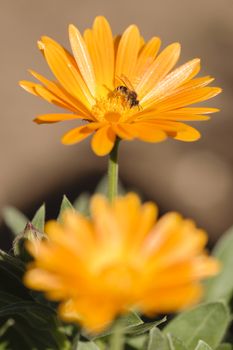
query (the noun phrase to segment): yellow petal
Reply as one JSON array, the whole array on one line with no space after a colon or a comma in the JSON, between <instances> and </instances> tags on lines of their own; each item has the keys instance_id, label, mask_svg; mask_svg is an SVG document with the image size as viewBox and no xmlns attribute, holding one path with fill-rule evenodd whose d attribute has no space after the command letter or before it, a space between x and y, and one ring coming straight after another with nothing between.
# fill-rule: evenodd
<instances>
[{"instance_id":1,"label":"yellow petal","mask_svg":"<svg viewBox=\"0 0 233 350\"><path fill-rule=\"evenodd\" d=\"M136 90L138 84L142 78L146 71L153 62L159 50L161 44L161 40L157 37L153 37L149 42L145 44L140 53L137 62L135 69L133 81Z\"/></svg>"},{"instance_id":2,"label":"yellow petal","mask_svg":"<svg viewBox=\"0 0 233 350\"><path fill-rule=\"evenodd\" d=\"M159 120L154 122L158 128L160 128L166 132L168 136L181 141L185 141L190 142L198 140L201 136L198 130L186 124L180 122L166 121Z\"/></svg>"},{"instance_id":3,"label":"yellow petal","mask_svg":"<svg viewBox=\"0 0 233 350\"><path fill-rule=\"evenodd\" d=\"M114 145L116 136L111 127L112 126L107 125L99 129L94 135L91 142L92 150L99 156L103 156L108 154L112 149Z\"/></svg>"},{"instance_id":4,"label":"yellow petal","mask_svg":"<svg viewBox=\"0 0 233 350\"><path fill-rule=\"evenodd\" d=\"M180 47L179 43L175 43L170 45L162 51L152 64L146 71L137 87L137 92L141 98L145 96L159 81L165 77L174 66L179 58L180 52Z\"/></svg>"},{"instance_id":5,"label":"yellow petal","mask_svg":"<svg viewBox=\"0 0 233 350\"><path fill-rule=\"evenodd\" d=\"M185 90L187 91L192 89L196 89L199 88L204 87L214 81L214 78L210 76L203 76L205 77L201 77L193 79L189 81L188 81L177 89L177 90L173 92L180 92Z\"/></svg>"},{"instance_id":6,"label":"yellow petal","mask_svg":"<svg viewBox=\"0 0 233 350\"><path fill-rule=\"evenodd\" d=\"M121 40L122 35L121 37L121 35L116 35L118 36L115 36L113 40L114 48L114 53L115 61L116 63L116 59L118 50L119 44Z\"/></svg>"},{"instance_id":7,"label":"yellow petal","mask_svg":"<svg viewBox=\"0 0 233 350\"><path fill-rule=\"evenodd\" d=\"M182 113L199 114L209 114L219 112L219 109L215 108L203 107L190 107L186 108L182 108L178 110L180 112L178 113Z\"/></svg>"},{"instance_id":8,"label":"yellow petal","mask_svg":"<svg viewBox=\"0 0 233 350\"><path fill-rule=\"evenodd\" d=\"M35 89L35 83L33 82L28 81L24 80L20 80L22 81L19 81L19 85L26 91L36 96L38 96L38 95Z\"/></svg>"},{"instance_id":9,"label":"yellow petal","mask_svg":"<svg viewBox=\"0 0 233 350\"><path fill-rule=\"evenodd\" d=\"M82 126L78 127L67 132L62 138L62 143L67 145L71 145L79 142L85 139L97 129L101 126L101 123L89 123L89 124Z\"/></svg>"},{"instance_id":10,"label":"yellow petal","mask_svg":"<svg viewBox=\"0 0 233 350\"><path fill-rule=\"evenodd\" d=\"M61 121L65 121L77 119L83 119L83 116L76 115L72 114L67 114L63 113L65 114L46 114L37 116L34 120L37 124L54 123L60 122Z\"/></svg>"},{"instance_id":11,"label":"yellow petal","mask_svg":"<svg viewBox=\"0 0 233 350\"><path fill-rule=\"evenodd\" d=\"M196 129L190 126L185 124L181 125L183 123L179 123L181 128L177 133L177 134L174 138L174 139L187 142L192 142L198 140L201 136L200 132Z\"/></svg>"},{"instance_id":12,"label":"yellow petal","mask_svg":"<svg viewBox=\"0 0 233 350\"><path fill-rule=\"evenodd\" d=\"M140 47L140 34L138 28L134 25L132 25L126 29L121 38L119 44L117 53L116 64L116 68L115 75L120 78L123 76L125 76L131 81L132 76L133 78L133 73L137 62L137 58Z\"/></svg>"},{"instance_id":13,"label":"yellow petal","mask_svg":"<svg viewBox=\"0 0 233 350\"><path fill-rule=\"evenodd\" d=\"M190 108L190 112L189 112L187 107L187 111L180 109L176 109L172 111L164 112L157 111L156 109L147 111L148 110L146 110L137 117L137 121L151 121L160 120L183 121L190 121L207 120L211 117L208 116L198 115L198 111L195 111L195 109ZM200 107L199 111L201 112L202 109ZM192 110L194 110L194 113L192 113ZM203 112L205 111L204 109Z\"/></svg>"},{"instance_id":14,"label":"yellow petal","mask_svg":"<svg viewBox=\"0 0 233 350\"><path fill-rule=\"evenodd\" d=\"M66 90L73 96L79 100L89 109L90 109L94 102L94 100L89 91L79 72L76 64L72 56L68 54L66 50L62 48L59 44L56 44L47 37L43 37L42 40L44 44L44 54L48 64L53 73L65 90Z\"/></svg>"},{"instance_id":15,"label":"yellow petal","mask_svg":"<svg viewBox=\"0 0 233 350\"><path fill-rule=\"evenodd\" d=\"M74 25L70 25L69 28L69 34L70 42L74 56L83 78L91 93L94 98L95 96L95 79L93 67L90 57L90 56L83 38L78 30Z\"/></svg>"},{"instance_id":16,"label":"yellow petal","mask_svg":"<svg viewBox=\"0 0 233 350\"><path fill-rule=\"evenodd\" d=\"M48 102L59 106L60 107L67 109L70 109L71 111L75 111L73 107L71 106L65 101L61 99L52 92L50 91L45 87L37 83L26 81L20 81L19 83L21 87L25 89L26 91L31 93L34 95L39 96L44 99Z\"/></svg>"},{"instance_id":17,"label":"yellow petal","mask_svg":"<svg viewBox=\"0 0 233 350\"><path fill-rule=\"evenodd\" d=\"M155 124L154 124L143 122L138 122L130 125L132 129L137 131L137 138L143 141L150 142L160 142L166 139L166 137L167 137L165 132L158 128L157 129Z\"/></svg>"},{"instance_id":18,"label":"yellow petal","mask_svg":"<svg viewBox=\"0 0 233 350\"><path fill-rule=\"evenodd\" d=\"M35 90L38 96L39 96L44 99L48 102L52 104L58 105L58 106L66 109L71 109L69 110L74 111L72 107L70 108L70 105L65 102L67 101L64 101L58 97L53 93L50 91L45 87L39 84L35 84Z\"/></svg>"},{"instance_id":19,"label":"yellow petal","mask_svg":"<svg viewBox=\"0 0 233 350\"><path fill-rule=\"evenodd\" d=\"M48 290L58 289L62 289L62 281L57 277L53 274L44 270L37 268L33 268L24 275L24 284L28 287L32 289L36 289L41 291ZM61 294L64 295L64 292Z\"/></svg>"},{"instance_id":20,"label":"yellow petal","mask_svg":"<svg viewBox=\"0 0 233 350\"><path fill-rule=\"evenodd\" d=\"M114 131L121 139L130 140L134 139L137 135L137 132L134 130L132 130L131 125L130 123L119 123L117 124L112 124L112 127Z\"/></svg>"},{"instance_id":21,"label":"yellow petal","mask_svg":"<svg viewBox=\"0 0 233 350\"><path fill-rule=\"evenodd\" d=\"M188 284L183 286L179 286L173 289L173 293L169 293L169 289L160 289L157 293L153 291L150 298L149 295L142 305L142 310L147 314L151 316L156 313L167 312L172 312L180 309L180 310L188 306L196 303L200 298L202 294L202 287L199 285Z\"/></svg>"},{"instance_id":22,"label":"yellow petal","mask_svg":"<svg viewBox=\"0 0 233 350\"><path fill-rule=\"evenodd\" d=\"M181 66L168 75L161 81L149 92L143 98L140 102L140 104L144 107L148 107L157 101L155 100L161 96L165 96L171 92L173 90L183 84L188 80L190 80L193 76L197 74L200 69L200 60L198 59L194 59Z\"/></svg>"},{"instance_id":23,"label":"yellow petal","mask_svg":"<svg viewBox=\"0 0 233 350\"><path fill-rule=\"evenodd\" d=\"M57 83L49 80L36 72L32 70L28 71L37 79L51 92L61 99L63 102L67 104L67 108L75 112L79 112L85 115L89 115L90 114L88 110L82 102L78 100L73 97Z\"/></svg>"},{"instance_id":24,"label":"yellow petal","mask_svg":"<svg viewBox=\"0 0 233 350\"><path fill-rule=\"evenodd\" d=\"M119 225L111 210L109 203L106 198L100 195L96 195L92 198L90 209L91 207L91 214L95 221L95 232L96 238L104 251L103 246L106 248L106 252L100 258L100 260L105 262L110 259L111 260L115 254L118 255L119 243L123 242L122 241L122 237L119 235L118 230ZM97 260L95 263L97 267Z\"/></svg>"},{"instance_id":25,"label":"yellow petal","mask_svg":"<svg viewBox=\"0 0 233 350\"><path fill-rule=\"evenodd\" d=\"M220 264L217 260L211 257L203 256L195 258L196 262L194 266L194 270L195 278L199 279L202 278L202 279L207 277L216 275L221 269Z\"/></svg>"},{"instance_id":26,"label":"yellow petal","mask_svg":"<svg viewBox=\"0 0 233 350\"><path fill-rule=\"evenodd\" d=\"M94 22L93 30L86 30L84 34L84 38L90 54L92 60L95 73L96 81L98 85L99 90L104 88L106 94L106 87L111 90L113 89L114 62L114 53L113 38L110 26L106 19L103 17L97 17Z\"/></svg>"},{"instance_id":27,"label":"yellow petal","mask_svg":"<svg viewBox=\"0 0 233 350\"><path fill-rule=\"evenodd\" d=\"M191 89L187 91L185 91L185 90L173 95L166 98L162 101L160 103L156 104L156 107L158 111L167 111L172 110L190 105L210 99L217 95L222 91L220 88L214 87L206 87L202 88L198 88L193 90Z\"/></svg>"},{"instance_id":28,"label":"yellow petal","mask_svg":"<svg viewBox=\"0 0 233 350\"><path fill-rule=\"evenodd\" d=\"M121 235L124 247L122 249L125 257L129 256L133 253L137 256L135 250L140 249L143 240L153 226L158 212L157 208L154 204L149 202L142 205L140 199L136 194L132 193L128 193L126 196L115 199L112 205L115 217L118 224L118 236ZM126 218L125 213L128 213Z\"/></svg>"},{"instance_id":29,"label":"yellow petal","mask_svg":"<svg viewBox=\"0 0 233 350\"><path fill-rule=\"evenodd\" d=\"M62 303L59 308L58 312L61 318L67 321L77 321L81 322L86 329L90 332L95 333L101 332L102 330L106 328L113 319L117 312L117 305L110 300L103 298L90 299L87 295L73 300L71 299Z\"/></svg>"},{"instance_id":30,"label":"yellow petal","mask_svg":"<svg viewBox=\"0 0 233 350\"><path fill-rule=\"evenodd\" d=\"M210 119L210 117L209 116L193 114L184 113L174 112L173 111L171 112L164 113L160 116L156 117L156 119L163 119L174 121L205 121Z\"/></svg>"}]
</instances>

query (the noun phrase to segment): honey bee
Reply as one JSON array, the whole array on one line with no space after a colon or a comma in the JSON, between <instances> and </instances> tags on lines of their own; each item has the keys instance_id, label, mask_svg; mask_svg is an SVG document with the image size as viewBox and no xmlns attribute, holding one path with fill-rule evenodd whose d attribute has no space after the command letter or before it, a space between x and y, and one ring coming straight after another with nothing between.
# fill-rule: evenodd
<instances>
[{"instance_id":1,"label":"honey bee","mask_svg":"<svg viewBox=\"0 0 233 350\"><path fill-rule=\"evenodd\" d=\"M127 77L123 76L119 77L116 78L124 84L124 85L117 86L113 92L119 92L125 96L130 106L130 108L137 106L140 107L140 106L137 93L135 91L133 86L130 82Z\"/></svg>"}]
</instances>

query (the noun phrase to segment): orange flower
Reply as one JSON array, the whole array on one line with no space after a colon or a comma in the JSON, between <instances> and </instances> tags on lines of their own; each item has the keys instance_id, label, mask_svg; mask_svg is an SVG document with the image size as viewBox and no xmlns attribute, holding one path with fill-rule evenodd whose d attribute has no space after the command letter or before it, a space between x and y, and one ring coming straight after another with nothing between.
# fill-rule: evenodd
<instances>
[{"instance_id":1,"label":"orange flower","mask_svg":"<svg viewBox=\"0 0 233 350\"><path fill-rule=\"evenodd\" d=\"M194 79L200 69L200 59L194 59L173 70L180 54L180 43L174 43L168 46L159 55L160 39L156 36L146 43L135 25L129 26L122 35L114 38L108 22L104 17L96 17L92 29L87 29L82 36L75 26L69 25L69 36L73 55L49 37L43 36L38 45L56 79L55 81L48 80L34 71L29 71L42 84L21 80L20 85L29 92L72 112L72 114L65 113L40 115L34 120L38 123L52 123L77 119L85 121L86 123L67 132L62 139L63 144L70 145L81 141L94 133L92 140L92 149L99 157L108 154L113 147L116 137L126 140L137 139L148 142L159 142L169 137L183 141L196 141L200 136L199 131L188 125L183 121L208 120L207 114L219 111L214 108L186 107L208 99L220 93L221 89L216 87L205 87L214 79L208 76Z\"/></svg>"},{"instance_id":2,"label":"orange flower","mask_svg":"<svg viewBox=\"0 0 233 350\"><path fill-rule=\"evenodd\" d=\"M37 290L44 291L49 299L61 302L59 309L60 317L66 320L79 322L88 330L94 332L102 330L118 315L126 312L130 309L135 309L148 315L171 312L178 310L198 301L202 292L200 279L216 274L218 270L218 263L203 250L206 243L207 237L204 231L197 229L192 221L183 219L178 213L169 213L156 222L157 212L156 206L152 203L141 204L137 195L132 193L122 197L118 197L110 204L105 197L96 194L91 200L91 218L86 218L74 211L65 212L62 223L54 222L48 223L46 231L50 240L45 241L29 242L27 246L29 251L35 259L31 264L24 278L25 284L30 288Z\"/></svg>"}]
</instances>

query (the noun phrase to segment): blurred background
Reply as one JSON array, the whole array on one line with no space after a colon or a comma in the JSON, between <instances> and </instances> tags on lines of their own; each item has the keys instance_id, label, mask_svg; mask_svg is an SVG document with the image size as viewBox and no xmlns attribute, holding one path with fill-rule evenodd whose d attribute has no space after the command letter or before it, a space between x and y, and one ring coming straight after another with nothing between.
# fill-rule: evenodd
<instances>
[{"instance_id":1,"label":"blurred background","mask_svg":"<svg viewBox=\"0 0 233 350\"><path fill-rule=\"evenodd\" d=\"M221 108L221 112L214 115L211 121L195 123L202 134L202 139L194 143L183 143L170 140L160 144L147 144L134 141L122 143L120 149L120 177L127 189L137 188L144 199L157 201L161 213L172 210L179 211L185 216L193 218L199 225L208 231L213 243L233 222L233 120L232 116L233 76L233 0L198 0L194 1L182 0L118 0L114 1L104 0L42 0L38 1L26 0L0 0L1 82L1 98L0 157L1 161L0 180L0 210L7 205L12 205L17 207L30 217L44 200L47 204L48 218L56 216L63 192L73 201L82 191L92 191L106 170L107 158L98 158L92 153L88 140L76 146L66 147L61 145L60 136L71 127L69 123L40 126L35 125L31 120L38 114L57 112L58 108L26 93L18 85L18 80L30 78L26 71L29 67L47 76L49 71L41 55L38 51L36 43L40 36L46 34L69 48L67 29L68 23L73 23L81 30L91 26L93 20L96 15L106 15L115 33L121 33L129 24L136 23L147 40L154 35L160 36L163 42L163 47L174 41L180 41L182 48L181 63L198 56L202 59L202 75L211 74L216 78L215 85L223 87L224 93L209 102L208 106ZM1 219L0 245L8 250L7 231Z\"/></svg>"}]
</instances>

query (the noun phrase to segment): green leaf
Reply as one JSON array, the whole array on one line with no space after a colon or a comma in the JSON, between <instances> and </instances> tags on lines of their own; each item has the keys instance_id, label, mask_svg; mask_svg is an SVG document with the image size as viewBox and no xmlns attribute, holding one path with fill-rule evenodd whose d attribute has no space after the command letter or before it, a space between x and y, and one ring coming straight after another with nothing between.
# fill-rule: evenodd
<instances>
[{"instance_id":1,"label":"green leaf","mask_svg":"<svg viewBox=\"0 0 233 350\"><path fill-rule=\"evenodd\" d=\"M109 344L109 348L112 350L122 350L124 349L125 337L123 329L120 324L118 327L115 327L115 331L111 334Z\"/></svg>"},{"instance_id":2,"label":"green leaf","mask_svg":"<svg viewBox=\"0 0 233 350\"><path fill-rule=\"evenodd\" d=\"M31 301L24 301L20 300L18 301L12 302L3 306L0 307L0 318L3 317L11 317L17 314L30 321L31 326L37 328L43 329L47 329L49 323L53 322L52 319L55 315L55 314L52 309L50 309L41 304Z\"/></svg>"},{"instance_id":3,"label":"green leaf","mask_svg":"<svg viewBox=\"0 0 233 350\"><path fill-rule=\"evenodd\" d=\"M169 350L187 350L187 348L183 342L179 339L175 337L175 336L171 334L167 334L166 338Z\"/></svg>"},{"instance_id":4,"label":"green leaf","mask_svg":"<svg viewBox=\"0 0 233 350\"><path fill-rule=\"evenodd\" d=\"M16 235L22 232L24 229L28 221L28 218L22 213L17 209L11 206L7 206L3 209L2 213L3 219L6 224L10 229L12 231L14 235Z\"/></svg>"},{"instance_id":5,"label":"green leaf","mask_svg":"<svg viewBox=\"0 0 233 350\"><path fill-rule=\"evenodd\" d=\"M89 208L90 200L91 196L87 193L83 193L75 200L74 204L74 208L79 212L86 216L89 216Z\"/></svg>"},{"instance_id":6,"label":"green leaf","mask_svg":"<svg viewBox=\"0 0 233 350\"><path fill-rule=\"evenodd\" d=\"M0 350L5 350L9 349L8 344L5 342L1 342L0 345Z\"/></svg>"},{"instance_id":7,"label":"green leaf","mask_svg":"<svg viewBox=\"0 0 233 350\"><path fill-rule=\"evenodd\" d=\"M18 259L13 257L5 252L1 250L0 251L0 281L4 281L4 283L0 283L0 291L5 293L9 293L23 298L28 298L29 293L25 286L22 283L22 277L24 273L25 269L24 268L24 264Z\"/></svg>"},{"instance_id":8,"label":"green leaf","mask_svg":"<svg viewBox=\"0 0 233 350\"><path fill-rule=\"evenodd\" d=\"M175 336L179 338L186 345L189 350L194 350L200 338L214 348L219 345L226 332L227 329L230 322L230 315L229 308L222 302L213 302L200 305L190 310L181 313L177 316L164 328L163 333L166 334L170 333Z\"/></svg>"},{"instance_id":9,"label":"green leaf","mask_svg":"<svg viewBox=\"0 0 233 350\"><path fill-rule=\"evenodd\" d=\"M140 317L138 316L136 312L130 312L125 315L121 316L117 321L121 326L122 328L127 330L129 328L140 325L144 323Z\"/></svg>"},{"instance_id":10,"label":"green leaf","mask_svg":"<svg viewBox=\"0 0 233 350\"><path fill-rule=\"evenodd\" d=\"M195 349L196 350L212 350L212 349L208 344L201 340L200 340L197 345Z\"/></svg>"},{"instance_id":11,"label":"green leaf","mask_svg":"<svg viewBox=\"0 0 233 350\"><path fill-rule=\"evenodd\" d=\"M55 316L55 312L51 309L33 301L29 301L19 300L13 296L5 300L5 305L0 307L0 320L10 318L14 320L14 322L9 332L4 337L5 340L11 344L11 349L36 349L40 350L49 349L62 349L60 350L71 349L68 346L68 341L64 334L60 331ZM15 337L15 332L16 334L16 340Z\"/></svg>"},{"instance_id":12,"label":"green leaf","mask_svg":"<svg viewBox=\"0 0 233 350\"><path fill-rule=\"evenodd\" d=\"M9 319L3 324L5 325L1 326L0 331L0 337L2 337L10 327L14 325L14 320L10 319Z\"/></svg>"},{"instance_id":13,"label":"green leaf","mask_svg":"<svg viewBox=\"0 0 233 350\"><path fill-rule=\"evenodd\" d=\"M135 313L133 312L131 312L119 318L111 327L107 329L103 332L97 335L90 335L84 334L86 338L87 337L90 340L96 339L104 337L113 333L115 329L114 326L116 325L120 325L124 332L125 333L126 332L135 326L137 326L143 324L144 324L140 317Z\"/></svg>"},{"instance_id":14,"label":"green leaf","mask_svg":"<svg viewBox=\"0 0 233 350\"><path fill-rule=\"evenodd\" d=\"M149 334L149 338L147 350L169 350L169 347L165 337L162 333L157 327L154 327L150 330Z\"/></svg>"},{"instance_id":15,"label":"green leaf","mask_svg":"<svg viewBox=\"0 0 233 350\"><path fill-rule=\"evenodd\" d=\"M228 343L223 343L219 345L216 349L217 350L232 350L233 348L232 344Z\"/></svg>"},{"instance_id":16,"label":"green leaf","mask_svg":"<svg viewBox=\"0 0 233 350\"><path fill-rule=\"evenodd\" d=\"M140 335L135 337L131 337L126 340L129 345L135 349L142 350L140 349L145 349L145 344L147 344L148 340L148 334L142 334L144 335Z\"/></svg>"},{"instance_id":17,"label":"green leaf","mask_svg":"<svg viewBox=\"0 0 233 350\"><path fill-rule=\"evenodd\" d=\"M232 276L233 258L233 253L232 255L233 247L233 227L224 234L218 242L212 254L220 261L221 265L221 271L217 276L206 281L205 286L206 286L205 301L213 301L223 299L221 300L229 301L233 295L233 280Z\"/></svg>"},{"instance_id":18,"label":"green leaf","mask_svg":"<svg viewBox=\"0 0 233 350\"><path fill-rule=\"evenodd\" d=\"M61 204L60 211L58 217L58 221L60 222L62 218L62 215L65 210L70 209L74 210L74 207L73 206L66 196L64 194Z\"/></svg>"},{"instance_id":19,"label":"green leaf","mask_svg":"<svg viewBox=\"0 0 233 350\"><path fill-rule=\"evenodd\" d=\"M135 336L143 334L147 332L152 329L152 328L161 324L165 322L167 318L165 317L162 319L157 321L144 323L139 325L134 326L126 328L125 330L125 334L131 335Z\"/></svg>"},{"instance_id":20,"label":"green leaf","mask_svg":"<svg viewBox=\"0 0 233 350\"><path fill-rule=\"evenodd\" d=\"M32 223L33 225L38 231L43 232L44 232L45 218L45 204L43 204L36 212L32 220Z\"/></svg>"},{"instance_id":21,"label":"green leaf","mask_svg":"<svg viewBox=\"0 0 233 350\"><path fill-rule=\"evenodd\" d=\"M79 341L78 344L77 350L99 350L99 349L95 343L91 341L85 342Z\"/></svg>"}]
</instances>

